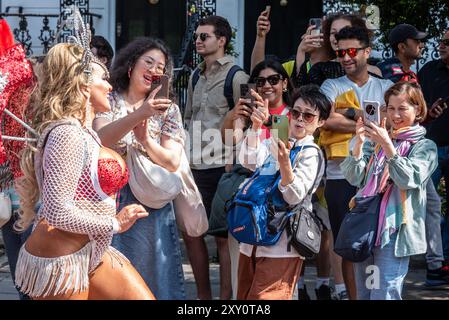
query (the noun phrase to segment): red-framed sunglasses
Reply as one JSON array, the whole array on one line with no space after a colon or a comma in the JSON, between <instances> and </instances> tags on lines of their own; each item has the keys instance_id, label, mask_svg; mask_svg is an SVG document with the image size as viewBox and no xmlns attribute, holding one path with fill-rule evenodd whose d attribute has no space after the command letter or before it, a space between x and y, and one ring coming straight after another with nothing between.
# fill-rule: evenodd
<instances>
[{"instance_id":1,"label":"red-framed sunglasses","mask_svg":"<svg viewBox=\"0 0 449 320\"><path fill-rule=\"evenodd\" d=\"M342 58L347 54L352 58L354 58L358 53L358 51L366 49L368 47L363 47L361 48L353 48L343 49L339 49L335 51L336 55L338 58Z\"/></svg>"}]
</instances>

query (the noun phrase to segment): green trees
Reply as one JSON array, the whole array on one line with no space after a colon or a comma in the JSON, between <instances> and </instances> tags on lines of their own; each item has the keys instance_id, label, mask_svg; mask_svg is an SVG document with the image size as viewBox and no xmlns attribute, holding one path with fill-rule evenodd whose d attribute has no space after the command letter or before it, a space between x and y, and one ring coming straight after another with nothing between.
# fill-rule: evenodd
<instances>
[{"instance_id":1,"label":"green trees","mask_svg":"<svg viewBox=\"0 0 449 320\"><path fill-rule=\"evenodd\" d=\"M391 28L400 23L406 23L416 26L418 30L425 31L429 33L430 38L439 38L448 27L449 9L449 0L362 0L341 0L342 3L350 4L358 6L361 12L369 18L371 12L365 12L368 5L376 5L380 10L379 30L380 36L379 41L385 46L388 42L388 33Z\"/></svg>"}]
</instances>

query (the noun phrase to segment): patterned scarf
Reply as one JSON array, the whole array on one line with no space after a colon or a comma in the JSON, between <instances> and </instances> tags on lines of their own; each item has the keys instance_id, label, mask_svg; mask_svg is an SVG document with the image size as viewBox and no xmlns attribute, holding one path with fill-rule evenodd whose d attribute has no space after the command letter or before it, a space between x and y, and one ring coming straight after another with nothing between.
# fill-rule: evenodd
<instances>
[{"instance_id":1,"label":"patterned scarf","mask_svg":"<svg viewBox=\"0 0 449 320\"><path fill-rule=\"evenodd\" d=\"M386 156L384 150L378 145L376 145L367 167L366 183L359 193L363 196L372 196L378 193L383 193L380 207L378 228L376 240L376 246L382 245L383 246L389 242L390 235L397 231L401 225L407 223L406 205L405 207L406 191L395 187L394 183L389 182L389 173L388 166L385 165L386 161ZM404 157L408 155L413 144L423 138L426 132L424 128L418 125L415 125L410 127L406 127L393 131L390 135L394 146L398 155Z\"/></svg>"}]
</instances>

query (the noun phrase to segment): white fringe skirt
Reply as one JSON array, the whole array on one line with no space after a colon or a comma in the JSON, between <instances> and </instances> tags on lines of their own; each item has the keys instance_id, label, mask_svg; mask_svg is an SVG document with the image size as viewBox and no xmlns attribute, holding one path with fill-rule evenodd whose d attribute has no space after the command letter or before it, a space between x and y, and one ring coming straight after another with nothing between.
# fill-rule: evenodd
<instances>
[{"instance_id":1,"label":"white fringe skirt","mask_svg":"<svg viewBox=\"0 0 449 320\"><path fill-rule=\"evenodd\" d=\"M89 265L91 258L93 243L89 241L85 246L78 251L69 255L52 258L38 257L31 254L25 249L25 244L20 250L15 275L15 284L23 293L33 297L41 297L80 293L88 290L89 286ZM112 261L117 261L122 265L123 261L129 262L130 261L114 248L109 247L105 254L109 254Z\"/></svg>"}]
</instances>

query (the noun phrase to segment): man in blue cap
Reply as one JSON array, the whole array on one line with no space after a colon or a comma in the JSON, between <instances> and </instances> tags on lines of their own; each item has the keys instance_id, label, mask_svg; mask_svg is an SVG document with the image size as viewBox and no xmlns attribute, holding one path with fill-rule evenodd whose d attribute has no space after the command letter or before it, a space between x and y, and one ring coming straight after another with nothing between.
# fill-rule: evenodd
<instances>
[{"instance_id":1,"label":"man in blue cap","mask_svg":"<svg viewBox=\"0 0 449 320\"><path fill-rule=\"evenodd\" d=\"M417 30L417 28L409 24L399 24L392 29L389 34L389 42L394 52L395 56L382 62L377 65L380 69L384 78L388 79L396 83L400 81L417 82L417 76L410 68L422 55L422 50L424 46L423 40L428 36L428 34Z\"/></svg>"}]
</instances>

